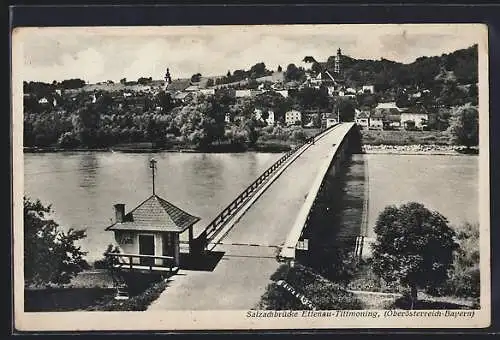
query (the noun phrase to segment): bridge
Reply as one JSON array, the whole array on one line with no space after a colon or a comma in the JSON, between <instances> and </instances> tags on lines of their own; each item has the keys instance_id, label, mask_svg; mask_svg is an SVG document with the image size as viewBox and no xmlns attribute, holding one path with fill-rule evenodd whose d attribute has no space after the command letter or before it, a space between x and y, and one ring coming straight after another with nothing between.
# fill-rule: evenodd
<instances>
[{"instance_id":1,"label":"bridge","mask_svg":"<svg viewBox=\"0 0 500 340\"><path fill-rule=\"evenodd\" d=\"M180 270L178 274L171 277L169 285L156 301L150 306L150 310L184 310L249 309L255 307L270 281L270 277L277 269L282 261L293 260L302 251L307 251L308 245L303 232L308 227L309 217L314 208L319 194L323 188L326 174L336 171L353 147L359 147L360 143L354 123L340 123L326 130L287 153L268 169L212 220L196 238L190 236L189 246L192 253L202 254L198 261ZM202 265L203 260L207 262L205 268L195 268ZM210 268L210 258L214 263Z\"/></svg>"}]
</instances>

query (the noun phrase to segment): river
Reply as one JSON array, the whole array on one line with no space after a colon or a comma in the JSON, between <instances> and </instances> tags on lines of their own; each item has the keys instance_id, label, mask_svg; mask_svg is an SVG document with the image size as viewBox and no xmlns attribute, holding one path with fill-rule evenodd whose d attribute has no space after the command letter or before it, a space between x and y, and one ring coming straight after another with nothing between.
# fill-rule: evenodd
<instances>
[{"instance_id":1,"label":"river","mask_svg":"<svg viewBox=\"0 0 500 340\"><path fill-rule=\"evenodd\" d=\"M68 152L64 153L28 153L24 154L25 194L52 206L54 211L53 218L64 228L87 228L87 238L82 241L82 246L88 253L87 258L90 262L100 258L107 245L114 242L112 233L104 230L114 219L113 203L125 203L127 212L152 194L152 184L149 160L153 157L157 160L156 193L188 212L203 219L197 225L203 227L281 155L280 153L257 153L253 152L229 154L173 153L156 153L152 154L95 152ZM439 211L453 223L478 221L478 156L412 156L369 154L353 156L363 158L367 165L366 169L369 189L368 222L372 226L379 212L388 204L398 204L409 200L421 202L431 208Z\"/></svg>"},{"instance_id":2,"label":"river","mask_svg":"<svg viewBox=\"0 0 500 340\"><path fill-rule=\"evenodd\" d=\"M228 154L176 153L158 153L150 154L111 152L69 152L67 153L28 153L24 155L25 194L33 198L38 198L45 204L52 204L54 220L65 228L87 229L87 238L81 242L82 248L88 251L87 260L92 261L100 258L108 244L114 242L113 233L103 230L111 224L114 217L113 203L124 203L128 212L152 194L152 179L149 161L153 156L157 161L156 186L155 190L158 195L190 213L203 219L196 226L203 227L253 181L283 154L277 153L259 153L253 152Z\"/></svg>"}]
</instances>

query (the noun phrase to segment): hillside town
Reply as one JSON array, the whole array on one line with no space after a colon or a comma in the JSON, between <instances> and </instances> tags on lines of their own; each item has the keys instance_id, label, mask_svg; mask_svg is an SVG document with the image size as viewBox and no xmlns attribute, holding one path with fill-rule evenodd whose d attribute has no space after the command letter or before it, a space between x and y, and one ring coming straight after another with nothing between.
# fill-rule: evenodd
<instances>
[{"instance_id":1,"label":"hillside town","mask_svg":"<svg viewBox=\"0 0 500 340\"><path fill-rule=\"evenodd\" d=\"M478 45L445 54L419 57L413 62L354 59L335 46L326 61L307 54L299 62L272 66L260 61L247 69L235 69L219 76L194 73L188 78L177 77L175 68L166 63L162 80L145 75L135 80L125 78L92 83L76 78L48 83L32 81L23 82L24 150L30 169L25 175L25 304L29 312L58 310L121 311L167 310L179 306L190 309L235 308L254 292L253 310L300 310L304 305L292 295L283 294L281 282L288 282L311 298L320 309L427 309L432 308L462 309L479 308L479 229L473 213L457 229L457 243L446 216L429 210L417 201L428 199L437 205L459 185L466 187L455 202L442 207L450 216L472 208L474 169L476 156L442 158L367 154L382 150L387 153L429 153L450 151L477 155L479 142ZM88 223L92 258L76 242L87 238L86 228L57 233L58 223L42 217L52 213L51 206L30 198L57 191L70 194L49 197L76 227ZM273 253L276 249L298 249L287 264L276 265L286 258ZM219 305L218 291L222 286L234 297ZM390 204L408 199L399 193L409 193L413 203L402 206L400 211ZM131 204L152 187L150 196L130 210ZM413 240L429 240L416 256ZM108 233L114 240L95 257ZM385 241L384 246L370 248L375 239ZM394 245L393 256L386 256L386 246ZM112 201L115 215L107 224ZM62 296L63 288L79 299ZM145 165L143 161L157 151L161 151ZM249 277L254 279L252 289L246 285ZM400 222L408 223L408 234ZM407 188L423 188L414 193ZM234 155L248 150L257 152Z\"/></svg>"},{"instance_id":2,"label":"hillside town","mask_svg":"<svg viewBox=\"0 0 500 340\"><path fill-rule=\"evenodd\" d=\"M212 147L230 146L228 150L246 149L267 144L288 144L302 141L309 135L308 130L327 128L341 121L355 121L366 136L372 131L448 131L453 111L460 107L474 108L478 105L477 70L470 68L477 60L477 45L438 57L423 57L408 65L385 60L376 61L356 60L342 54L341 48L325 62L318 62L313 56L305 56L300 65L290 64L284 70L280 64L275 70L268 70L264 63L257 63L248 70L229 71L225 76L205 77L198 73L187 79L174 79L175 70L166 69L164 80L142 77L132 82L124 78L116 83L111 80L90 85L80 79L71 79L52 83L24 82L24 145L28 148L107 148L119 145L132 145L160 149L183 148L205 149Z\"/></svg>"}]
</instances>

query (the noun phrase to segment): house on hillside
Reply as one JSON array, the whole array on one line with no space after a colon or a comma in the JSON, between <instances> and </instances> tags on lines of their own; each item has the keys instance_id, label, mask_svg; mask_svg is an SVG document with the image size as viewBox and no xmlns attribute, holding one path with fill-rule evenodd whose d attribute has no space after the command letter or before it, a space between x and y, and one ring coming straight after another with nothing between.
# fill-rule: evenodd
<instances>
[{"instance_id":1,"label":"house on hillside","mask_svg":"<svg viewBox=\"0 0 500 340\"><path fill-rule=\"evenodd\" d=\"M288 125L300 125L302 122L302 117L301 112L300 112L296 110L292 110L285 113L285 124Z\"/></svg>"},{"instance_id":2,"label":"house on hillside","mask_svg":"<svg viewBox=\"0 0 500 340\"><path fill-rule=\"evenodd\" d=\"M191 85L189 86L183 90L186 92L198 92L200 89L198 85Z\"/></svg>"},{"instance_id":3,"label":"house on hillside","mask_svg":"<svg viewBox=\"0 0 500 340\"><path fill-rule=\"evenodd\" d=\"M323 77L322 73L317 73L319 74L315 77L308 80L310 81L308 81L311 87L313 87L317 89L321 88L320 87L323 83Z\"/></svg>"},{"instance_id":4,"label":"house on hillside","mask_svg":"<svg viewBox=\"0 0 500 340\"><path fill-rule=\"evenodd\" d=\"M253 117L258 121L262 120L262 115L263 111L260 109L256 108L254 109L254 113Z\"/></svg>"},{"instance_id":5,"label":"house on hillside","mask_svg":"<svg viewBox=\"0 0 500 340\"><path fill-rule=\"evenodd\" d=\"M367 93L374 94L375 90L374 89L374 85L363 85L362 88L362 93Z\"/></svg>"},{"instance_id":6,"label":"house on hillside","mask_svg":"<svg viewBox=\"0 0 500 340\"><path fill-rule=\"evenodd\" d=\"M235 93L235 97L238 98L247 98L252 96L252 91L248 89L244 90L236 90Z\"/></svg>"},{"instance_id":7,"label":"house on hillside","mask_svg":"<svg viewBox=\"0 0 500 340\"><path fill-rule=\"evenodd\" d=\"M201 88L200 93L206 96L213 95L215 95L215 89L213 88L211 89L202 89Z\"/></svg>"},{"instance_id":8,"label":"house on hillside","mask_svg":"<svg viewBox=\"0 0 500 340\"><path fill-rule=\"evenodd\" d=\"M355 119L355 123L363 128L368 128L370 125L370 117L369 113L364 111L360 111L360 112L356 114Z\"/></svg>"},{"instance_id":9,"label":"house on hillside","mask_svg":"<svg viewBox=\"0 0 500 340\"><path fill-rule=\"evenodd\" d=\"M400 111L400 109L396 104L395 102L381 102L376 106L375 110L379 109L390 110L395 110Z\"/></svg>"},{"instance_id":10,"label":"house on hillside","mask_svg":"<svg viewBox=\"0 0 500 340\"><path fill-rule=\"evenodd\" d=\"M403 126L406 130L410 130L415 129L421 130L425 128L427 123L429 119L429 115L424 108L408 108L401 113L401 122Z\"/></svg>"},{"instance_id":11,"label":"house on hillside","mask_svg":"<svg viewBox=\"0 0 500 340\"><path fill-rule=\"evenodd\" d=\"M231 124L231 115L228 111L226 114L225 112L225 122L229 124L230 122Z\"/></svg>"},{"instance_id":12,"label":"house on hillside","mask_svg":"<svg viewBox=\"0 0 500 340\"><path fill-rule=\"evenodd\" d=\"M270 110L268 112L268 116L265 120L268 126L273 126L275 123L275 116L274 111Z\"/></svg>"},{"instance_id":13,"label":"house on hillside","mask_svg":"<svg viewBox=\"0 0 500 340\"><path fill-rule=\"evenodd\" d=\"M329 113L325 115L323 115L324 119L324 125L327 129L328 128L335 125L339 123L339 118L337 114Z\"/></svg>"},{"instance_id":14,"label":"house on hillside","mask_svg":"<svg viewBox=\"0 0 500 340\"><path fill-rule=\"evenodd\" d=\"M177 92L171 97L174 99L180 101L184 103L186 102L193 97L193 94L190 92Z\"/></svg>"},{"instance_id":15,"label":"house on hillside","mask_svg":"<svg viewBox=\"0 0 500 340\"><path fill-rule=\"evenodd\" d=\"M123 270L152 271L163 272L180 266L180 245L179 236L188 230L189 252L192 253L194 244L193 227L201 218L190 214L157 195L154 188L154 174L156 161L152 158L150 166L153 171L153 194L126 214L125 204L120 203L114 204L115 214L115 222L104 230L113 232L116 241L120 249L120 253L114 255L119 263L115 266Z\"/></svg>"},{"instance_id":16,"label":"house on hillside","mask_svg":"<svg viewBox=\"0 0 500 340\"><path fill-rule=\"evenodd\" d=\"M278 93L284 98L288 98L288 90L280 90L275 92Z\"/></svg>"},{"instance_id":17,"label":"house on hillside","mask_svg":"<svg viewBox=\"0 0 500 340\"><path fill-rule=\"evenodd\" d=\"M38 102L38 103L43 105L47 105L49 104L49 100L45 97L43 97L39 99Z\"/></svg>"},{"instance_id":18,"label":"house on hillside","mask_svg":"<svg viewBox=\"0 0 500 340\"><path fill-rule=\"evenodd\" d=\"M384 116L381 113L375 112L371 114L369 118L369 128L372 129L383 129L384 124L383 121Z\"/></svg>"},{"instance_id":19,"label":"house on hillside","mask_svg":"<svg viewBox=\"0 0 500 340\"><path fill-rule=\"evenodd\" d=\"M399 129L401 128L401 115L402 114L399 113L395 114L391 114L385 115L383 119L383 123L384 129L388 130Z\"/></svg>"}]
</instances>

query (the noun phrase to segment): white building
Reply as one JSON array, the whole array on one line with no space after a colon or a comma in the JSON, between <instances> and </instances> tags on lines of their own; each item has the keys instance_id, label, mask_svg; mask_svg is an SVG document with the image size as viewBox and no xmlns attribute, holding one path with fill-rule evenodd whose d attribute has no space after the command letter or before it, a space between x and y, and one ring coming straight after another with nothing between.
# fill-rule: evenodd
<instances>
[{"instance_id":1,"label":"white building","mask_svg":"<svg viewBox=\"0 0 500 340\"><path fill-rule=\"evenodd\" d=\"M370 123L369 114L365 112L359 112L358 114L357 112L355 119L355 123L362 127L369 127L370 125Z\"/></svg>"},{"instance_id":2,"label":"white building","mask_svg":"<svg viewBox=\"0 0 500 340\"><path fill-rule=\"evenodd\" d=\"M328 128L332 126L337 124L338 122L337 118L332 116L333 117L330 117L326 118L326 128Z\"/></svg>"},{"instance_id":3,"label":"white building","mask_svg":"<svg viewBox=\"0 0 500 340\"><path fill-rule=\"evenodd\" d=\"M199 87L196 85L190 85L192 86L188 86L184 91L189 92L197 92L199 91Z\"/></svg>"},{"instance_id":4,"label":"white building","mask_svg":"<svg viewBox=\"0 0 500 340\"><path fill-rule=\"evenodd\" d=\"M302 122L302 117L301 112L294 110L293 110L285 113L285 124L288 125L294 125Z\"/></svg>"},{"instance_id":5,"label":"white building","mask_svg":"<svg viewBox=\"0 0 500 340\"><path fill-rule=\"evenodd\" d=\"M428 121L428 114L424 113L423 113L402 112L404 113L401 113L401 124L405 124L404 125L406 129L406 122L411 121L415 122L415 128L419 129L423 129L424 125L425 124L423 123Z\"/></svg>"},{"instance_id":6,"label":"white building","mask_svg":"<svg viewBox=\"0 0 500 340\"><path fill-rule=\"evenodd\" d=\"M262 110L257 108L255 108L254 111L254 118L259 121L260 120L262 119Z\"/></svg>"},{"instance_id":7,"label":"white building","mask_svg":"<svg viewBox=\"0 0 500 340\"><path fill-rule=\"evenodd\" d=\"M49 102L47 98L46 97L43 97L37 101L39 102L37 103L42 104L48 104Z\"/></svg>"},{"instance_id":8,"label":"white building","mask_svg":"<svg viewBox=\"0 0 500 340\"><path fill-rule=\"evenodd\" d=\"M267 125L272 126L274 125L275 121L275 115L273 111L269 110L268 112L268 116L266 120L265 120L267 124Z\"/></svg>"},{"instance_id":9,"label":"white building","mask_svg":"<svg viewBox=\"0 0 500 340\"><path fill-rule=\"evenodd\" d=\"M289 95L288 90L278 90L280 91L275 91L285 98L287 98Z\"/></svg>"},{"instance_id":10,"label":"white building","mask_svg":"<svg viewBox=\"0 0 500 340\"><path fill-rule=\"evenodd\" d=\"M238 98L247 97L251 97L252 95L252 94L251 90L236 90L235 93L235 97Z\"/></svg>"},{"instance_id":11,"label":"white building","mask_svg":"<svg viewBox=\"0 0 500 340\"><path fill-rule=\"evenodd\" d=\"M398 108L395 102L380 102L382 103L378 103L377 108L376 106L375 110L380 109L395 109L399 111L401 111L399 107Z\"/></svg>"},{"instance_id":12,"label":"white building","mask_svg":"<svg viewBox=\"0 0 500 340\"><path fill-rule=\"evenodd\" d=\"M199 92L204 95L208 96L209 95L215 95L215 89L201 89Z\"/></svg>"},{"instance_id":13,"label":"white building","mask_svg":"<svg viewBox=\"0 0 500 340\"><path fill-rule=\"evenodd\" d=\"M225 122L227 123L231 123L231 116L229 112L225 114Z\"/></svg>"},{"instance_id":14,"label":"white building","mask_svg":"<svg viewBox=\"0 0 500 340\"><path fill-rule=\"evenodd\" d=\"M365 85L363 86L362 87L362 91L363 93L368 92L372 94L375 92L374 87L374 85Z\"/></svg>"}]
</instances>

